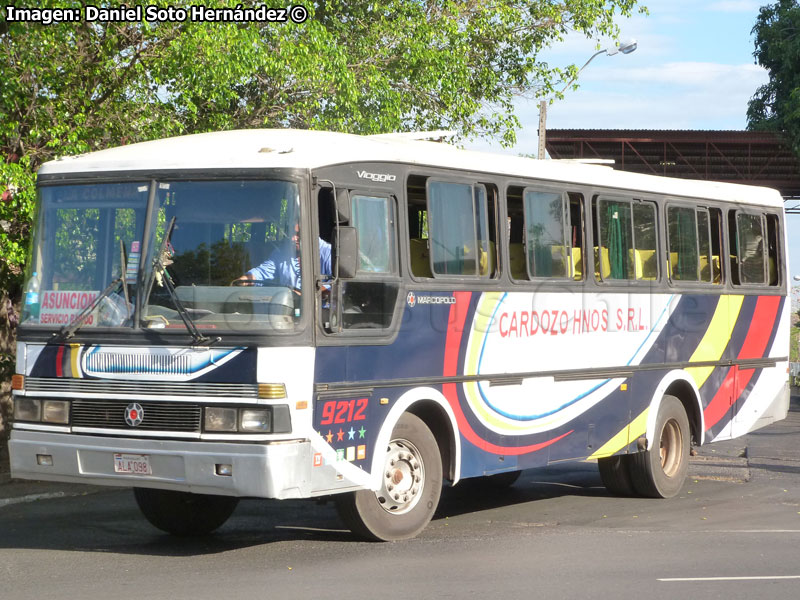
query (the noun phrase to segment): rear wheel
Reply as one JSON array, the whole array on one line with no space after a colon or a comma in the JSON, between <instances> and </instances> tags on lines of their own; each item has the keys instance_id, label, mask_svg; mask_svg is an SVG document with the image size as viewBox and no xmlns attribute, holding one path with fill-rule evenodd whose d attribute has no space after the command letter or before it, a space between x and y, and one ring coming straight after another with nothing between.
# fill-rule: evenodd
<instances>
[{"instance_id":1,"label":"rear wheel","mask_svg":"<svg viewBox=\"0 0 800 600\"><path fill-rule=\"evenodd\" d=\"M437 442L430 430L421 419L410 413L404 413L395 427L388 445L381 477L381 486L377 491L363 490L336 496L336 503L340 516L354 534L365 539L381 541L389 541L412 538L422 531L431 519L438 505L442 484L442 462Z\"/></svg>"},{"instance_id":2,"label":"rear wheel","mask_svg":"<svg viewBox=\"0 0 800 600\"><path fill-rule=\"evenodd\" d=\"M183 492L145 488L134 488L134 495L138 506L147 520L158 529L177 536L191 536L208 534L224 524L234 511L238 503L238 498L225 496L195 494Z\"/></svg>"},{"instance_id":3,"label":"rear wheel","mask_svg":"<svg viewBox=\"0 0 800 600\"><path fill-rule=\"evenodd\" d=\"M680 400L673 396L667 395L662 398L656 421L655 434L651 449L631 455L630 472L633 484L637 492L643 496L667 498L677 495L684 483L688 467L688 460L690 448L690 429L687 414Z\"/></svg>"},{"instance_id":4,"label":"rear wheel","mask_svg":"<svg viewBox=\"0 0 800 600\"><path fill-rule=\"evenodd\" d=\"M601 479L605 487L612 495L619 496L630 496L635 495L636 491L631 478L630 471L631 455L617 455L598 459L598 465Z\"/></svg>"}]
</instances>

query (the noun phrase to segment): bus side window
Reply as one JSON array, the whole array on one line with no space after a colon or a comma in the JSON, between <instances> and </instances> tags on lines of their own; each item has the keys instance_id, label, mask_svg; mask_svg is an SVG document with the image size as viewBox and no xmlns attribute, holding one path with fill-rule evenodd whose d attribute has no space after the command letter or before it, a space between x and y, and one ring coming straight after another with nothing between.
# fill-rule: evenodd
<instances>
[{"instance_id":1,"label":"bus side window","mask_svg":"<svg viewBox=\"0 0 800 600\"><path fill-rule=\"evenodd\" d=\"M398 274L396 244L396 211L393 197L355 193L350 196L351 211L349 225L356 229L358 241L358 257L356 278L339 281L341 292L341 326L343 330L367 330L386 329L391 327L399 296L400 283Z\"/></svg>"},{"instance_id":2,"label":"bus side window","mask_svg":"<svg viewBox=\"0 0 800 600\"><path fill-rule=\"evenodd\" d=\"M477 237L479 249L479 274L483 277L487 276L491 278L495 278L497 271L496 221L497 193L497 188L489 184L481 184L473 187L477 232Z\"/></svg>"},{"instance_id":3,"label":"bus side window","mask_svg":"<svg viewBox=\"0 0 800 600\"><path fill-rule=\"evenodd\" d=\"M358 249L359 255L358 270L367 273L395 273L394 238L394 219L389 197L358 195L354 195L351 200L351 224L356 228L358 235Z\"/></svg>"},{"instance_id":4,"label":"bus side window","mask_svg":"<svg viewBox=\"0 0 800 600\"><path fill-rule=\"evenodd\" d=\"M411 175L408 180L406 191L408 204L408 214L410 265L411 273L418 278L432 278L433 274L431 269L428 224L428 217L425 192L425 184L426 178L418 175Z\"/></svg>"},{"instance_id":5,"label":"bus side window","mask_svg":"<svg viewBox=\"0 0 800 600\"><path fill-rule=\"evenodd\" d=\"M431 262L434 275L479 275L478 258L479 254L477 232L476 204L472 184L429 180L427 185L428 209L428 220Z\"/></svg>"},{"instance_id":6,"label":"bus side window","mask_svg":"<svg viewBox=\"0 0 800 600\"><path fill-rule=\"evenodd\" d=\"M584 220L583 197L580 193L569 192L569 241L571 245L571 253L572 271L573 279L578 280L583 280L585 259L584 254Z\"/></svg>"},{"instance_id":7,"label":"bus side window","mask_svg":"<svg viewBox=\"0 0 800 600\"><path fill-rule=\"evenodd\" d=\"M711 266L711 282L716 285L723 283L723 270L728 268L722 260L722 211L717 208L708 208L709 220Z\"/></svg>"},{"instance_id":8,"label":"bus side window","mask_svg":"<svg viewBox=\"0 0 800 600\"><path fill-rule=\"evenodd\" d=\"M524 234L525 225L522 195L523 187L513 186L508 188L506 194L508 219L507 228L507 233L509 248L509 263L508 267L510 275L513 280L528 280Z\"/></svg>"},{"instance_id":9,"label":"bus side window","mask_svg":"<svg viewBox=\"0 0 800 600\"><path fill-rule=\"evenodd\" d=\"M594 248L595 275L598 280L626 280L653 281L658 279L658 243L656 209L653 202L623 198L600 197L593 200L592 205L595 218L593 228L596 244Z\"/></svg>"},{"instance_id":10,"label":"bus side window","mask_svg":"<svg viewBox=\"0 0 800 600\"><path fill-rule=\"evenodd\" d=\"M630 200L613 198L601 198L594 202L599 236L599 246L595 246L595 256L596 274L601 280L620 279L634 279L634 266L632 224L632 204Z\"/></svg>"},{"instance_id":11,"label":"bus side window","mask_svg":"<svg viewBox=\"0 0 800 600\"><path fill-rule=\"evenodd\" d=\"M733 282L742 285L767 283L767 254L764 218L762 214L749 213L731 210L729 214L729 232L731 247L731 267Z\"/></svg>"},{"instance_id":12,"label":"bus side window","mask_svg":"<svg viewBox=\"0 0 800 600\"><path fill-rule=\"evenodd\" d=\"M527 187L524 192L525 240L527 264L530 277L564 278L571 277L571 252L568 261L569 246L567 242L566 207L566 194L561 192L536 190Z\"/></svg>"},{"instance_id":13,"label":"bus side window","mask_svg":"<svg viewBox=\"0 0 800 600\"><path fill-rule=\"evenodd\" d=\"M489 184L467 183L442 181L420 175L411 175L408 180L407 189L409 240L409 261L411 272L415 278L428 278L444 276L462 276L485 278L495 277L497 268L496 233L496 187Z\"/></svg>"},{"instance_id":14,"label":"bus side window","mask_svg":"<svg viewBox=\"0 0 800 600\"><path fill-rule=\"evenodd\" d=\"M782 264L780 258L780 239L778 235L779 227L779 219L777 215L771 214L766 214L768 249L768 285L773 286L778 286L781 282L780 274L782 270Z\"/></svg>"},{"instance_id":15,"label":"bus side window","mask_svg":"<svg viewBox=\"0 0 800 600\"><path fill-rule=\"evenodd\" d=\"M655 205L651 202L637 201L632 204L634 250L633 248L634 275L637 280L653 281L658 279L658 260L656 224L656 214Z\"/></svg>"},{"instance_id":16,"label":"bus side window","mask_svg":"<svg viewBox=\"0 0 800 600\"><path fill-rule=\"evenodd\" d=\"M671 281L695 281L716 284L722 283L720 255L720 210L702 207L669 206L667 210L668 241L669 245L667 266Z\"/></svg>"},{"instance_id":17,"label":"bus side window","mask_svg":"<svg viewBox=\"0 0 800 600\"><path fill-rule=\"evenodd\" d=\"M698 214L694 208L685 206L669 206L667 210L668 242L668 273L672 281L691 281L695 282L700 280L700 267L701 263L699 245L699 239L703 239L698 227ZM706 239L708 227L706 218Z\"/></svg>"}]
</instances>

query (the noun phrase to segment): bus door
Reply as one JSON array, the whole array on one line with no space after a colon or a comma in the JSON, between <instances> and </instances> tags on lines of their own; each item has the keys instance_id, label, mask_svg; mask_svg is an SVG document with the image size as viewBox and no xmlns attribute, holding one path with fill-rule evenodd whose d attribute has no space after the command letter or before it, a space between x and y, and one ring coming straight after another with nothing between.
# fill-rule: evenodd
<instances>
[{"instance_id":1,"label":"bus door","mask_svg":"<svg viewBox=\"0 0 800 600\"><path fill-rule=\"evenodd\" d=\"M329 284L322 277L320 289L323 296L320 303L324 327L328 333L355 336L379 337L388 335L397 316L401 283L398 266L396 197L392 194L339 188L335 193L320 194L319 218L321 235L330 230L333 259ZM333 208L323 207L327 203L333 203ZM324 297L330 293L330 301Z\"/></svg>"}]
</instances>

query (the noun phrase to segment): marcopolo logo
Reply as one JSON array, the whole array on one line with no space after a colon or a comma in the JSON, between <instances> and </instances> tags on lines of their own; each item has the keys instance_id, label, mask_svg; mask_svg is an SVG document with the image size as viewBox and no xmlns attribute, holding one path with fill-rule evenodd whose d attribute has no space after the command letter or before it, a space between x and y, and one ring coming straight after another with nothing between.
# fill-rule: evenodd
<instances>
[{"instance_id":1,"label":"marcopolo logo","mask_svg":"<svg viewBox=\"0 0 800 600\"><path fill-rule=\"evenodd\" d=\"M371 173L360 169L357 173L358 177L364 179L368 179L372 181L382 183L389 182L393 182L397 179L396 175L383 173Z\"/></svg>"},{"instance_id":2,"label":"marcopolo logo","mask_svg":"<svg viewBox=\"0 0 800 600\"><path fill-rule=\"evenodd\" d=\"M417 304L421 305L428 304L434 305L436 304L449 305L456 304L456 298L452 296L429 296L415 295L413 291L410 291L407 296L407 303L410 308L414 308Z\"/></svg>"}]
</instances>

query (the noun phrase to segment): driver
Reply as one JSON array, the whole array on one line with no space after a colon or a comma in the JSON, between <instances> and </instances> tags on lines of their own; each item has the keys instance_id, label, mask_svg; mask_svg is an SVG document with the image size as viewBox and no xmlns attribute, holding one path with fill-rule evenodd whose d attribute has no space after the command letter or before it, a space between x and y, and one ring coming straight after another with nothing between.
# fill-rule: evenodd
<instances>
[{"instance_id":1,"label":"driver","mask_svg":"<svg viewBox=\"0 0 800 600\"><path fill-rule=\"evenodd\" d=\"M301 285L299 226L295 224L295 231L290 243L286 244L279 248L266 260L261 264L251 269L237 279L247 285L252 281L269 281L284 286L299 290ZM331 264L331 244L318 237L320 258L320 272L324 275L330 275L332 271Z\"/></svg>"}]
</instances>

